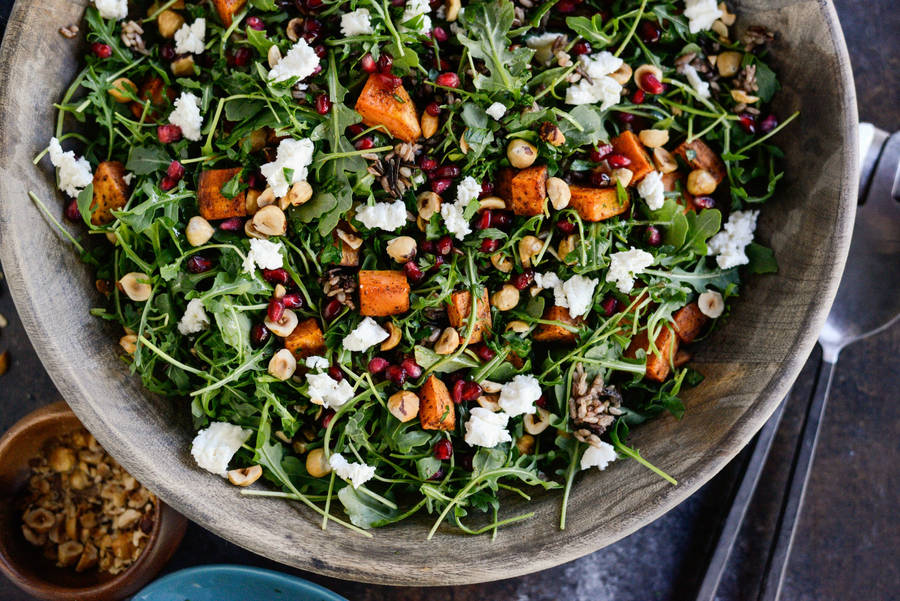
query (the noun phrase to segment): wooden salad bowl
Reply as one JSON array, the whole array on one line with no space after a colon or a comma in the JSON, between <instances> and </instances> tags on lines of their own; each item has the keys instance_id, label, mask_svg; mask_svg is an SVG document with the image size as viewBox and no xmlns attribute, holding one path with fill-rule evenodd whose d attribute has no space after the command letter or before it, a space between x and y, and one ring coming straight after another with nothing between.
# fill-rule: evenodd
<instances>
[{"instance_id":1,"label":"wooden salad bowl","mask_svg":"<svg viewBox=\"0 0 900 601\"><path fill-rule=\"evenodd\" d=\"M244 497L223 479L197 469L188 453L191 438L189 405L152 396L119 358L119 334L88 313L101 302L89 270L28 198L31 190L59 216L62 204L51 169L31 163L53 134L56 112L53 107L77 70L81 55L57 30L80 19L86 0L18 1L14 8L0 55L0 255L18 311L38 353L63 396L99 441L127 470L178 511L225 538L255 552L296 567L346 579L398 585L462 584L511 577L547 568L600 549L646 525L683 501L728 463L754 436L787 392L812 349L836 291L849 247L857 195L857 111L849 60L835 10L829 0L746 0L735 2L738 14L780 33L773 50L783 88L774 104L782 116L799 109L801 115L777 140L786 153L785 177L777 197L768 203L760 218L758 238L774 249L780 265L779 274L749 277L727 323L701 345L694 359L706 380L685 394L687 411L682 420L666 416L634 430L631 440L644 456L680 481L674 487L633 461L618 461L605 471L584 474L571 493L566 530L558 530L561 493L538 494L532 502L509 499L502 510L507 516L532 511L535 517L503 528L493 543L488 536L469 537L443 528L431 542L425 539L433 518L425 516L375 531L370 539L333 525L323 532L317 515L279 500Z\"/></svg>"}]
</instances>

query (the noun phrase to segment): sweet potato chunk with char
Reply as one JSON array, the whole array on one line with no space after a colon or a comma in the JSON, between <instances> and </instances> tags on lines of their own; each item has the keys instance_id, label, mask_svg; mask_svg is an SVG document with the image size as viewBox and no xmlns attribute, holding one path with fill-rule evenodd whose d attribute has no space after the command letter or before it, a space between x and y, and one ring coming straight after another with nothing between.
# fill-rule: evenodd
<instances>
[{"instance_id":1,"label":"sweet potato chunk with char","mask_svg":"<svg viewBox=\"0 0 900 601\"><path fill-rule=\"evenodd\" d=\"M213 0L213 3L222 23L227 27L232 25L234 15L242 9L246 3L246 0Z\"/></svg>"},{"instance_id":2,"label":"sweet potato chunk with char","mask_svg":"<svg viewBox=\"0 0 900 601\"><path fill-rule=\"evenodd\" d=\"M673 328L680 341L684 343L691 343L698 337L710 319L701 312L697 302L693 302L678 310L673 315Z\"/></svg>"},{"instance_id":3,"label":"sweet potato chunk with char","mask_svg":"<svg viewBox=\"0 0 900 601\"><path fill-rule=\"evenodd\" d=\"M671 359L678 351L678 338L671 329L663 327L655 340L655 345L660 354L649 351L649 339L646 329L639 332L632 340L624 355L628 358L636 358L638 349L642 349L647 353L645 377L650 380L657 382L663 382L668 376L671 370Z\"/></svg>"},{"instance_id":4,"label":"sweet potato chunk with char","mask_svg":"<svg viewBox=\"0 0 900 601\"><path fill-rule=\"evenodd\" d=\"M496 180L494 188L494 193L505 201L510 205L512 198L512 180L516 173L514 169L510 168L501 168L496 175Z\"/></svg>"},{"instance_id":5,"label":"sweet potato chunk with char","mask_svg":"<svg viewBox=\"0 0 900 601\"><path fill-rule=\"evenodd\" d=\"M291 334L284 339L285 348L291 351L299 360L314 355L322 355L326 351L326 347L323 333L318 323L315 318L309 318L299 323Z\"/></svg>"},{"instance_id":6,"label":"sweet potato chunk with char","mask_svg":"<svg viewBox=\"0 0 900 601\"><path fill-rule=\"evenodd\" d=\"M520 171L511 177L509 206L516 215L529 216L539 215L543 212L546 195L546 184L548 177L546 166L533 166Z\"/></svg>"},{"instance_id":7,"label":"sweet potato chunk with char","mask_svg":"<svg viewBox=\"0 0 900 601\"><path fill-rule=\"evenodd\" d=\"M574 344L577 338L577 334L559 325L553 324L540 324L535 330L533 336L533 340L541 342ZM584 322L581 318L572 318L567 308L554 305L545 310L542 319L550 321L557 321L570 326L580 327Z\"/></svg>"},{"instance_id":8,"label":"sweet potato chunk with char","mask_svg":"<svg viewBox=\"0 0 900 601\"><path fill-rule=\"evenodd\" d=\"M123 208L127 202L128 196L128 186L125 180L125 166L119 161L107 161L99 164L96 169L93 178L93 198L90 208L92 214L91 221L93 225L102 225L110 223L115 219L111 211Z\"/></svg>"},{"instance_id":9,"label":"sweet potato chunk with char","mask_svg":"<svg viewBox=\"0 0 900 601\"><path fill-rule=\"evenodd\" d=\"M245 191L241 191L234 198L228 198L223 195L221 189L225 184L241 171L240 167L208 170L201 172L198 183L198 205L201 216L208 220L218 220L246 216Z\"/></svg>"},{"instance_id":10,"label":"sweet potato chunk with char","mask_svg":"<svg viewBox=\"0 0 900 601\"><path fill-rule=\"evenodd\" d=\"M409 310L410 302L410 286L405 274L401 271L393 270L360 270L359 278L360 314L366 316L389 316L403 313Z\"/></svg>"},{"instance_id":11,"label":"sweet potato chunk with char","mask_svg":"<svg viewBox=\"0 0 900 601\"><path fill-rule=\"evenodd\" d=\"M148 111L147 118L154 121L158 120L161 116L160 112L154 109L165 107L167 99L171 103L176 97L175 91L170 87L165 86L163 79L159 77L152 77L142 84L139 92L138 97L150 103L151 107ZM129 107L135 119L140 119L144 110L144 103L131 102Z\"/></svg>"},{"instance_id":12,"label":"sweet potato chunk with char","mask_svg":"<svg viewBox=\"0 0 900 601\"><path fill-rule=\"evenodd\" d=\"M696 139L689 143L685 142L678 146L674 152L674 154L680 157L693 169L703 169L709 172L715 180L717 185L726 177L727 173L725 165L718 155L707 145L703 141Z\"/></svg>"},{"instance_id":13,"label":"sweet potato chunk with char","mask_svg":"<svg viewBox=\"0 0 900 601\"><path fill-rule=\"evenodd\" d=\"M575 209L583 220L591 222L599 222L621 214L627 211L631 202L627 199L621 204L619 203L616 188L594 188L572 185L570 187L571 195L570 206Z\"/></svg>"},{"instance_id":14,"label":"sweet potato chunk with char","mask_svg":"<svg viewBox=\"0 0 900 601\"><path fill-rule=\"evenodd\" d=\"M425 382L420 391L420 404L419 415L421 427L426 430L453 430L455 426L455 408L447 387L436 375L431 375Z\"/></svg>"},{"instance_id":15,"label":"sweet potato chunk with char","mask_svg":"<svg viewBox=\"0 0 900 601\"><path fill-rule=\"evenodd\" d=\"M614 152L625 156L632 162L628 167L634 174L628 186L637 185L647 174L654 170L654 165L651 158L636 135L631 130L626 130L612 140Z\"/></svg>"},{"instance_id":16,"label":"sweet potato chunk with char","mask_svg":"<svg viewBox=\"0 0 900 601\"><path fill-rule=\"evenodd\" d=\"M461 340L465 340L465 334L472 309L471 304L471 295L469 290L455 292L451 294L451 302L447 309L448 320L452 326L458 329ZM485 288L476 303L476 319L469 342L471 344L480 342L485 338L489 338L491 334L492 320L487 290Z\"/></svg>"},{"instance_id":17,"label":"sweet potato chunk with char","mask_svg":"<svg viewBox=\"0 0 900 601\"><path fill-rule=\"evenodd\" d=\"M368 79L355 105L355 109L362 117L362 122L366 125L374 127L380 126L387 130L392 136L407 142L413 142L421 136L421 130L415 106L405 89L401 85L395 89L389 89L384 86L378 74L371 74Z\"/></svg>"}]
</instances>

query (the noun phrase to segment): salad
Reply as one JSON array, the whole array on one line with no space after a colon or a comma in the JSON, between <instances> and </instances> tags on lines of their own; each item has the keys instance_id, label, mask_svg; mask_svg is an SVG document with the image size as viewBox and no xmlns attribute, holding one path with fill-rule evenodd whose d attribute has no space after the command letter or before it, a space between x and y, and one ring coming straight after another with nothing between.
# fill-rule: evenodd
<instances>
[{"instance_id":1,"label":"salad","mask_svg":"<svg viewBox=\"0 0 900 601\"><path fill-rule=\"evenodd\" d=\"M767 62L773 34L759 27L738 27L727 7L709 0L432 0L213 0L209 2L97 0L85 11L85 64L59 102L55 135L34 163L47 156L67 197L64 217L87 231L79 240L30 194L96 272L97 318L122 328L123 359L151 392L169 397L191 412L197 433L190 450L199 467L228 479L243 495L279 497L304 504L321 518L361 533L414 516L459 532L479 535L532 516L501 511L504 500L559 488L561 529L565 527L567 499L581 472L631 457L675 485L675 480L628 444L629 429L665 412L682 416L681 392L703 379L690 365L692 347L720 322L746 274L777 270L772 251L753 239L760 208L776 191L781 153L770 139L797 115L779 120L769 105L779 85ZM59 33L76 39L80 28L68 24Z\"/></svg>"}]
</instances>

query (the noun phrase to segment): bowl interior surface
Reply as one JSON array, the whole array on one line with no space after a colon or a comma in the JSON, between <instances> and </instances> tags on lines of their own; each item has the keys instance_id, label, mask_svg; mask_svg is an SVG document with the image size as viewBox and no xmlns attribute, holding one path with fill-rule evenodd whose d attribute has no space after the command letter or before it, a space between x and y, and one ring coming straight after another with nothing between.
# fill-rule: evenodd
<instances>
[{"instance_id":1,"label":"bowl interior surface","mask_svg":"<svg viewBox=\"0 0 900 601\"><path fill-rule=\"evenodd\" d=\"M432 542L424 539L433 518L427 515L375 532L370 540L333 524L323 531L315 514L282 501L243 497L222 479L196 469L188 452L191 437L188 402L160 399L144 391L117 356L119 334L87 314L100 302L88 269L26 196L31 190L59 216L63 201L46 158L35 168L30 162L51 138L55 116L51 103L60 97L79 65L74 45L56 32L61 25L78 21L87 1L48 0L38 4L18 2L8 26L0 63L0 139L16 142L0 145L0 255L20 314L39 354L63 396L104 447L132 473L177 510L229 540L283 563L340 578L394 584L458 584L504 578L547 568L601 548L649 523L682 501L716 473L751 439L786 393L810 351L832 301L848 250L856 199L857 169L855 96L847 56L833 7L828 0L743 0L734 3L739 29L757 23L780 33L772 51L783 88L775 101L781 119L799 109L800 117L776 140L785 151L785 176L778 195L763 208L757 238L774 249L781 269L777 275L748 277L729 320L695 354L695 365L706 377L702 384L686 393L687 414L681 421L664 417L633 431L632 440L645 457L680 481L673 487L632 461L618 461L605 471L584 474L571 493L566 531L558 531L560 494L540 494L531 504L509 498L502 511L506 517L533 510L535 517L501 529L497 541L441 530Z\"/></svg>"}]
</instances>

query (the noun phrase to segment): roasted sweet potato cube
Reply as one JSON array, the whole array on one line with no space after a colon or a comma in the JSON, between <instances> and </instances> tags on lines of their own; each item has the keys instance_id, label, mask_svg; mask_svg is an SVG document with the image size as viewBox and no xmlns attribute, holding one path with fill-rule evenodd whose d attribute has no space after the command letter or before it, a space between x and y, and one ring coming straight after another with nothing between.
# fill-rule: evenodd
<instances>
[{"instance_id":1,"label":"roasted sweet potato cube","mask_svg":"<svg viewBox=\"0 0 900 601\"><path fill-rule=\"evenodd\" d=\"M246 0L213 0L213 3L222 23L227 27L232 25L234 15L242 9L246 3Z\"/></svg>"},{"instance_id":2,"label":"roasted sweet potato cube","mask_svg":"<svg viewBox=\"0 0 900 601\"><path fill-rule=\"evenodd\" d=\"M321 355L326 351L326 347L323 333L318 323L315 318L308 318L297 325L292 333L284 339L284 347L291 351L299 360L314 355Z\"/></svg>"},{"instance_id":3,"label":"roasted sweet potato cube","mask_svg":"<svg viewBox=\"0 0 900 601\"><path fill-rule=\"evenodd\" d=\"M371 74L368 79L355 105L355 109L362 117L363 124L374 127L382 127L394 137L409 142L413 142L421 136L421 130L415 106L405 89L401 86L394 89L389 89L382 84L381 79L377 74Z\"/></svg>"},{"instance_id":4,"label":"roasted sweet potato cube","mask_svg":"<svg viewBox=\"0 0 900 601\"><path fill-rule=\"evenodd\" d=\"M447 308L447 314L450 324L458 329L461 339L464 340L470 314L472 310L471 303L471 295L468 290L451 293L451 303ZM487 289L484 289L476 304L476 319L469 342L470 344L480 342L485 338L489 338L491 334L492 321Z\"/></svg>"},{"instance_id":5,"label":"roasted sweet potato cube","mask_svg":"<svg viewBox=\"0 0 900 601\"><path fill-rule=\"evenodd\" d=\"M138 94L138 97L144 100L149 100L151 108L148 112L147 119L155 121L160 118L161 114L156 108L161 108L165 107L167 101L174 101L176 94L172 87L165 86L163 79L159 77L152 77L142 84ZM144 110L144 103L130 102L129 107L135 119L140 119Z\"/></svg>"},{"instance_id":6,"label":"roasted sweet potato cube","mask_svg":"<svg viewBox=\"0 0 900 601\"><path fill-rule=\"evenodd\" d=\"M657 382L662 382L667 378L671 370L670 360L678 350L678 338L671 329L663 327L655 340L655 344L658 354L649 350L649 338L646 330L640 331L632 340L625 352L625 357L632 358L637 358L637 351L641 349L647 352L645 378Z\"/></svg>"},{"instance_id":7,"label":"roasted sweet potato cube","mask_svg":"<svg viewBox=\"0 0 900 601\"><path fill-rule=\"evenodd\" d=\"M577 338L577 334L560 325L554 324L540 324L535 330L533 334L533 340L541 342L552 343L559 343L574 344ZM581 327L584 321L580 318L572 318L567 308L554 305L546 309L542 318L544 320L560 322L570 326Z\"/></svg>"},{"instance_id":8,"label":"roasted sweet potato cube","mask_svg":"<svg viewBox=\"0 0 900 601\"><path fill-rule=\"evenodd\" d=\"M697 302L692 302L678 310L673 315L673 328L680 341L684 343L691 343L698 337L710 319L701 312Z\"/></svg>"},{"instance_id":9,"label":"roasted sweet potato cube","mask_svg":"<svg viewBox=\"0 0 900 601\"><path fill-rule=\"evenodd\" d=\"M222 187L237 174L242 170L239 166L234 168L216 169L201 172L198 183L198 205L201 216L208 220L218 220L246 216L245 191L240 191L234 198L226 198L221 191Z\"/></svg>"},{"instance_id":10,"label":"roasted sweet potato cube","mask_svg":"<svg viewBox=\"0 0 900 601\"><path fill-rule=\"evenodd\" d=\"M612 140L614 152L625 156L632 162L628 167L634 174L628 186L637 185L647 174L654 170L654 165L651 158L648 154L637 136L631 130L626 130Z\"/></svg>"},{"instance_id":11,"label":"roasted sweet potato cube","mask_svg":"<svg viewBox=\"0 0 900 601\"><path fill-rule=\"evenodd\" d=\"M516 173L514 169L510 168L501 168L497 173L495 179L494 194L501 198L509 204L512 198L512 180Z\"/></svg>"},{"instance_id":12,"label":"roasted sweet potato cube","mask_svg":"<svg viewBox=\"0 0 900 601\"><path fill-rule=\"evenodd\" d=\"M727 175L725 164L713 150L701 140L696 139L689 143L684 142L675 149L674 154L680 157L693 169L704 169L710 172L718 185Z\"/></svg>"},{"instance_id":13,"label":"roasted sweet potato cube","mask_svg":"<svg viewBox=\"0 0 900 601\"><path fill-rule=\"evenodd\" d=\"M571 197L570 204L584 221L599 222L621 214L627 211L631 202L627 199L621 205L618 200L616 188L591 188L582 186L570 185Z\"/></svg>"},{"instance_id":14,"label":"roasted sweet potato cube","mask_svg":"<svg viewBox=\"0 0 900 601\"><path fill-rule=\"evenodd\" d=\"M519 171L511 179L510 197L508 201L508 205L516 215L529 216L539 215L543 212L546 195L546 184L548 176L546 166L533 166Z\"/></svg>"},{"instance_id":15,"label":"roasted sweet potato cube","mask_svg":"<svg viewBox=\"0 0 900 601\"><path fill-rule=\"evenodd\" d=\"M434 375L430 375L419 392L420 400L419 418L422 428L426 430L453 430L455 426L455 408L447 386Z\"/></svg>"},{"instance_id":16,"label":"roasted sweet potato cube","mask_svg":"<svg viewBox=\"0 0 900 601\"><path fill-rule=\"evenodd\" d=\"M397 270L360 270L359 278L360 314L366 316L389 316L403 313L409 310L410 302L410 286L404 273Z\"/></svg>"},{"instance_id":17,"label":"roasted sweet potato cube","mask_svg":"<svg viewBox=\"0 0 900 601\"><path fill-rule=\"evenodd\" d=\"M91 222L95 225L102 225L110 223L115 219L111 212L125 206L128 199L128 186L125 180L125 166L119 161L107 161L99 164L96 169L93 178L93 199L90 207L92 215Z\"/></svg>"}]
</instances>

